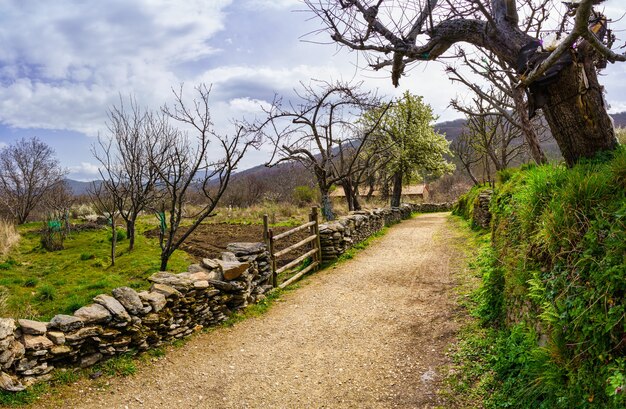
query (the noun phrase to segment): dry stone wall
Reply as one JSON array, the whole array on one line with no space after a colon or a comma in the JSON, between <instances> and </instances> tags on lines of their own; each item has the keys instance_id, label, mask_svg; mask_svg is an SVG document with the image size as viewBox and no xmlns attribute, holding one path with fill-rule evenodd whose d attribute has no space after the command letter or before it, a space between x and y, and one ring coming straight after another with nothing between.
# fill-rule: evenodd
<instances>
[{"instance_id":1,"label":"dry stone wall","mask_svg":"<svg viewBox=\"0 0 626 409\"><path fill-rule=\"evenodd\" d=\"M150 290L138 292L128 287L115 288L111 294L100 294L93 299L94 303L80 308L72 315L56 315L48 323L28 320L0 319L0 388L9 391L18 391L35 382L50 379L52 369L62 367L86 367L108 358L131 351L142 351L159 346L165 342L184 337L205 327L221 323L233 312L261 299L268 290L272 288L269 255L262 243L236 243L229 245L221 260L205 259L199 264L190 265L189 271L178 274L159 272L148 278L152 284Z\"/></svg>"},{"instance_id":2,"label":"dry stone wall","mask_svg":"<svg viewBox=\"0 0 626 409\"><path fill-rule=\"evenodd\" d=\"M36 382L50 380L53 368L87 367L114 356L130 352L135 353L158 347L166 342L185 337L205 327L220 324L233 312L262 299L272 289L270 259L268 251L263 243L231 243L220 259L203 259L201 263L190 265L187 272L177 274L158 272L150 277L150 290L138 292L128 287L115 288L110 294L101 294L93 298L93 303L80 308L71 315L56 315L48 323L22 319L0 318L0 390L19 391ZM406 218L414 211L448 211L452 204L423 205L403 205L397 208L355 212L334 222L320 225L323 260L331 260L382 228Z\"/></svg>"},{"instance_id":3,"label":"dry stone wall","mask_svg":"<svg viewBox=\"0 0 626 409\"><path fill-rule=\"evenodd\" d=\"M322 261L326 262L333 261L354 245L363 241L384 227L391 225L409 217L414 212L426 213L431 212L450 211L454 203L423 203L419 204L403 204L399 207L359 211L353 212L334 221L320 225L320 238L322 254Z\"/></svg>"}]
</instances>

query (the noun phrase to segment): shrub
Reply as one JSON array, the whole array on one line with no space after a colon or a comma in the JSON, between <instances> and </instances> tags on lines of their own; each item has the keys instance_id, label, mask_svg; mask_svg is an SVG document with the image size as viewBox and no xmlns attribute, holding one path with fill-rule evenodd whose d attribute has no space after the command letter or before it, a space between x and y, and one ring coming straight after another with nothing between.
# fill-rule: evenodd
<instances>
[{"instance_id":1,"label":"shrub","mask_svg":"<svg viewBox=\"0 0 626 409\"><path fill-rule=\"evenodd\" d=\"M311 204L315 202L317 198L317 190L309 186L296 186L293 191L293 197L295 201L298 206L305 206Z\"/></svg>"},{"instance_id":2,"label":"shrub","mask_svg":"<svg viewBox=\"0 0 626 409\"><path fill-rule=\"evenodd\" d=\"M80 256L80 260L83 261L90 260L95 258L95 255L91 253L81 253Z\"/></svg>"},{"instance_id":3,"label":"shrub","mask_svg":"<svg viewBox=\"0 0 626 409\"><path fill-rule=\"evenodd\" d=\"M29 278L24 282L24 287L36 287L38 283L38 279L33 277Z\"/></svg>"},{"instance_id":4,"label":"shrub","mask_svg":"<svg viewBox=\"0 0 626 409\"><path fill-rule=\"evenodd\" d=\"M47 284L40 287L37 293L36 298L42 301L52 301L55 299L56 295L56 289L52 286Z\"/></svg>"},{"instance_id":5,"label":"shrub","mask_svg":"<svg viewBox=\"0 0 626 409\"><path fill-rule=\"evenodd\" d=\"M126 231L122 229L116 229L116 235L117 233L116 242L119 242L125 240L127 237ZM112 235L113 234L109 233L108 241L111 242L112 240Z\"/></svg>"}]
</instances>

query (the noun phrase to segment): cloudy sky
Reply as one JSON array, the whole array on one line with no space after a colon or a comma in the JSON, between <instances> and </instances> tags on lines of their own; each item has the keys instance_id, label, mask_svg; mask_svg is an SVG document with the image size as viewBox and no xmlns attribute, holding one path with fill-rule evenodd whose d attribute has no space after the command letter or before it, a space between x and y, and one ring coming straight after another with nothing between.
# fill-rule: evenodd
<instances>
[{"instance_id":1,"label":"cloudy sky","mask_svg":"<svg viewBox=\"0 0 626 409\"><path fill-rule=\"evenodd\" d=\"M275 94L291 95L299 81L308 82L311 78L331 80L363 80L367 88L379 90L379 94L393 97L407 90L424 96L441 120L450 120L460 116L448 106L450 98L467 93L446 78L439 63L427 63L412 69L398 89L393 89L387 74L358 70L358 55L335 47L300 41L301 37L320 27L318 21L312 21L299 0L118 0L98 1L59 0L49 1L23 0L0 0L0 148L22 137L37 136L53 147L72 179L91 180L97 176L97 167L89 150L97 135L107 135L106 111L123 97L133 95L141 105L154 108L172 100L171 88L184 84L189 91L198 83L213 84L211 99L213 116L218 129L227 133L230 118L251 117L258 111L259 101L270 101ZM626 64L617 64L608 68L601 80L608 90L607 97L613 111L626 111ZM617 18L626 12L622 0L608 0L606 13ZM243 168L263 163L266 151L250 154L243 164ZM617 28L626 28L625 22L616 23ZM623 41L626 33L618 32Z\"/></svg>"}]
</instances>

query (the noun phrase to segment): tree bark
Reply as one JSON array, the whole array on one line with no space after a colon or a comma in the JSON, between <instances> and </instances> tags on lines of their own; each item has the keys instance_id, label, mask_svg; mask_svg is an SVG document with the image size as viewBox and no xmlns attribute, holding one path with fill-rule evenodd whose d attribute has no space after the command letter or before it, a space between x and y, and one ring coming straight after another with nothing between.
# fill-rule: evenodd
<instances>
[{"instance_id":1,"label":"tree bark","mask_svg":"<svg viewBox=\"0 0 626 409\"><path fill-rule=\"evenodd\" d=\"M136 221L133 219L127 221L126 226L127 231L127 235L129 242L129 251L131 251L134 249L135 239L135 227Z\"/></svg>"},{"instance_id":2,"label":"tree bark","mask_svg":"<svg viewBox=\"0 0 626 409\"><path fill-rule=\"evenodd\" d=\"M391 201L391 206L396 207L400 206L402 190L403 173L400 169L394 173L393 178L393 189Z\"/></svg>"},{"instance_id":3,"label":"tree bark","mask_svg":"<svg viewBox=\"0 0 626 409\"><path fill-rule=\"evenodd\" d=\"M324 187L320 186L321 200L321 212L326 221L330 221L335 219L335 216L333 210L332 204L329 193L329 189Z\"/></svg>"},{"instance_id":4,"label":"tree bark","mask_svg":"<svg viewBox=\"0 0 626 409\"><path fill-rule=\"evenodd\" d=\"M544 114L567 165L571 167L581 158L591 158L598 152L615 149L618 145L612 121L605 106L602 94L603 90L598 81L596 72L590 60L583 63L574 63L563 69L557 81L546 88L547 102L543 109Z\"/></svg>"},{"instance_id":5,"label":"tree bark","mask_svg":"<svg viewBox=\"0 0 626 409\"><path fill-rule=\"evenodd\" d=\"M111 248L111 266L115 266L115 258L117 239L117 235L115 217L116 216L112 215L111 220L112 235Z\"/></svg>"}]
</instances>

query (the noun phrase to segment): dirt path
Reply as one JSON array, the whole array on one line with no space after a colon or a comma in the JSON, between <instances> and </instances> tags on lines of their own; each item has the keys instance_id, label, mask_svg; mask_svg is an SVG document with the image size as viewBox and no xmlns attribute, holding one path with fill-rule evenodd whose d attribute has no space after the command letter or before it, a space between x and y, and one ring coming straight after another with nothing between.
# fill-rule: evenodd
<instances>
[{"instance_id":1,"label":"dirt path","mask_svg":"<svg viewBox=\"0 0 626 409\"><path fill-rule=\"evenodd\" d=\"M301 288L284 296L269 312L259 318L247 320L232 327L197 336L183 347L169 351L166 357L145 365L134 376L107 380L111 384L103 391L95 387L93 381L84 380L62 392L59 398L44 399L37 407L100 408L431 408L444 404L436 393L442 379L441 366L447 363L446 347L453 339L458 326L454 319L456 307L452 290L455 283L455 272L462 258L458 244L459 237L445 214L428 214L400 223L352 260L318 273Z\"/></svg>"}]
</instances>

